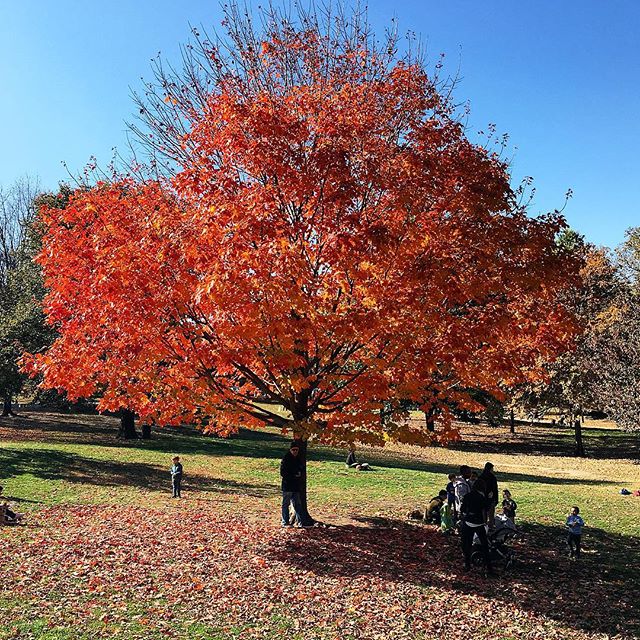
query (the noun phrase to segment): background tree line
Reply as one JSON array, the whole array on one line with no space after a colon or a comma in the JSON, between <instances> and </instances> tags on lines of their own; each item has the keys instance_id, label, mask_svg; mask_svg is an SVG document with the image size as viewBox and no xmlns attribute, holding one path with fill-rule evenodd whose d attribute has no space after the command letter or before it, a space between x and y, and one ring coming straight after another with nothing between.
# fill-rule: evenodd
<instances>
[{"instance_id":1,"label":"background tree line","mask_svg":"<svg viewBox=\"0 0 640 640\"><path fill-rule=\"evenodd\" d=\"M551 410L557 411L565 422L576 428L576 454L585 455L581 439L581 425L585 415L607 415L623 429L631 431L640 431L640 343L639 339L640 317L640 227L628 229L624 242L614 250L593 245L574 231L564 232L557 241L582 258L581 285L573 291L566 301L580 320L582 330L576 339L574 347L552 363L546 365L547 375L544 381L519 386L500 399L486 395L478 400L486 407L478 416L490 422L501 422L510 412L512 423L514 411L533 420L541 418Z\"/></svg>"}]
</instances>

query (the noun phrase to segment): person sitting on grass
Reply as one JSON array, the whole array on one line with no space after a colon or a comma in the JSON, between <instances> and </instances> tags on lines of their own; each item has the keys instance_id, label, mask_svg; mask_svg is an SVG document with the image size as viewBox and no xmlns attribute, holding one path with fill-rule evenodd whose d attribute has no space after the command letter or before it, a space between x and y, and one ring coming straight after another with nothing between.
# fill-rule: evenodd
<instances>
[{"instance_id":1,"label":"person sitting on grass","mask_svg":"<svg viewBox=\"0 0 640 640\"><path fill-rule=\"evenodd\" d=\"M351 444L349 448L349 453L346 462L346 466L349 468L353 468L359 471L367 471L371 469L370 465L365 462L358 462L355 451L355 445Z\"/></svg>"},{"instance_id":2,"label":"person sitting on grass","mask_svg":"<svg viewBox=\"0 0 640 640\"><path fill-rule=\"evenodd\" d=\"M425 513L424 518L425 522L432 524L441 525L442 517L442 509L447 499L447 493L444 489L440 491L438 495L431 499Z\"/></svg>"},{"instance_id":3,"label":"person sitting on grass","mask_svg":"<svg viewBox=\"0 0 640 640\"><path fill-rule=\"evenodd\" d=\"M1 515L2 519L2 523L11 524L15 524L20 522L24 518L23 514L19 514L13 511L10 506L9 502L5 501L0 507ZM1 495L4 487L0 486L0 495Z\"/></svg>"},{"instance_id":4,"label":"person sitting on grass","mask_svg":"<svg viewBox=\"0 0 640 640\"><path fill-rule=\"evenodd\" d=\"M502 493L503 497L502 505L503 509L503 514L515 523L515 518L517 507L517 503L513 500L510 492L508 489L504 489Z\"/></svg>"},{"instance_id":5,"label":"person sitting on grass","mask_svg":"<svg viewBox=\"0 0 640 640\"><path fill-rule=\"evenodd\" d=\"M568 544L570 551L570 558L575 559L580 558L581 550L581 542L582 532L585 522L579 514L580 510L578 506L573 506L571 512L567 518L565 527L566 526L568 530L567 544Z\"/></svg>"}]
</instances>

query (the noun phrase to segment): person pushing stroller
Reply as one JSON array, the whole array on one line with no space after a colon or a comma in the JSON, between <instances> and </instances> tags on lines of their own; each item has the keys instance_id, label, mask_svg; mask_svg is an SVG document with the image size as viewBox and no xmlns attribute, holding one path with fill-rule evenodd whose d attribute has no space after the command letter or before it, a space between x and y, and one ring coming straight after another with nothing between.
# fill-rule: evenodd
<instances>
[{"instance_id":1,"label":"person pushing stroller","mask_svg":"<svg viewBox=\"0 0 640 640\"><path fill-rule=\"evenodd\" d=\"M462 499L460 509L461 529L460 529L465 571L469 571L471 567L471 561L474 538L477 535L479 541L481 554L484 560L488 575L495 575L492 565L486 527L486 517L489 501L485 495L486 487L484 480L479 478L468 493Z\"/></svg>"}]
</instances>

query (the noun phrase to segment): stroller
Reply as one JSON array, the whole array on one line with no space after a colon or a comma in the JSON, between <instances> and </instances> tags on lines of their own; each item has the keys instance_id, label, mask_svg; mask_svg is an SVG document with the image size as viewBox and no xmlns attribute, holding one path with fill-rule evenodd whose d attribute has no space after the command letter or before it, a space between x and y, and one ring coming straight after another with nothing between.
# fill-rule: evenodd
<instances>
[{"instance_id":1,"label":"stroller","mask_svg":"<svg viewBox=\"0 0 640 640\"><path fill-rule=\"evenodd\" d=\"M491 558L492 563L502 563L504 569L508 569L512 564L515 558L515 551L508 544L509 541L514 539L519 533L515 525L512 520L502 515L495 516L494 530L488 532L489 553ZM484 566L484 559L480 541L475 534L472 550L471 561L476 566Z\"/></svg>"}]
</instances>

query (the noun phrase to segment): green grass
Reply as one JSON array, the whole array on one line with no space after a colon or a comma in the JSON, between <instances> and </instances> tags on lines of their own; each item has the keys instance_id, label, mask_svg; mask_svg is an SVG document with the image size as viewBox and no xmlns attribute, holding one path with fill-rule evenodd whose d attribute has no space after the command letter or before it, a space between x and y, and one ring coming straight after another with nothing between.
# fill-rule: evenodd
<instances>
[{"instance_id":1,"label":"green grass","mask_svg":"<svg viewBox=\"0 0 640 640\"><path fill-rule=\"evenodd\" d=\"M171 456L176 453L184 458L186 491L197 491L203 498L236 495L275 505L279 495L278 465L288 441L276 434L245 432L228 440L167 430L158 434L150 441L139 441L134 444L118 442L98 424L94 432L79 440L65 442L58 431L56 438L5 442L0 452L0 467L6 494L18 496L24 500L23 511L45 505L70 503L148 503L165 496L169 488L168 471ZM402 514L414 505L423 503L446 482L446 474L463 462L479 468L484 458L492 458L497 468L501 486L511 489L519 505L519 517L546 524L560 523L571 504L579 504L590 526L625 535L640 535L639 500L618 495L622 486L634 489L640 486L640 467L627 460L605 461L558 456L553 458L521 454L509 456L507 444L502 444L502 450L481 454L457 450L430 449L422 451L390 450L364 450L359 453L373 464L374 472L358 473L346 469L343 463L344 452L324 447L311 449L309 464L310 502L317 508L337 509L341 514L363 507L389 516ZM100 420L84 415L80 420Z\"/></svg>"}]
</instances>

